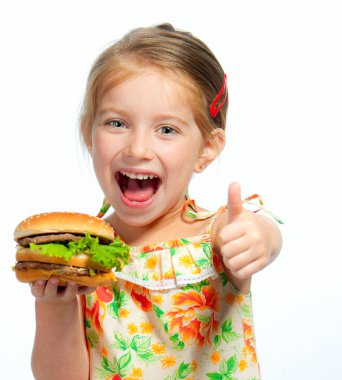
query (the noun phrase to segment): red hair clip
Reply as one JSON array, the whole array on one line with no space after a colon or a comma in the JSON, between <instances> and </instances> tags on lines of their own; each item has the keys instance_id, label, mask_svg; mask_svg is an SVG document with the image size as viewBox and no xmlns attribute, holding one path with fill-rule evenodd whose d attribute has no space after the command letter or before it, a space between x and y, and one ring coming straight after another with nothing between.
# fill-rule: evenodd
<instances>
[{"instance_id":1,"label":"red hair clip","mask_svg":"<svg viewBox=\"0 0 342 380\"><path fill-rule=\"evenodd\" d=\"M218 113L222 107L225 102L227 98L227 92L221 102L217 105L217 104L220 100L220 99L226 88L227 76L225 73L224 76L223 84L218 94L210 106L210 113L213 118L217 116Z\"/></svg>"}]
</instances>

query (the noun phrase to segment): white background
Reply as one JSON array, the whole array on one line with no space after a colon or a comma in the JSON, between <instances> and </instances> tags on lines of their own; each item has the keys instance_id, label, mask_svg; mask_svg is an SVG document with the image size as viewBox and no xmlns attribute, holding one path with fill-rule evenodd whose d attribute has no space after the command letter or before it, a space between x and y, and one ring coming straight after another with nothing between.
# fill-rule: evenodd
<instances>
[{"instance_id":1,"label":"white background","mask_svg":"<svg viewBox=\"0 0 342 380\"><path fill-rule=\"evenodd\" d=\"M341 193L342 61L341 57L342 15L337 1L294 0L222 1L177 0L169 1L37 1L11 0L0 4L0 113L1 215L0 230L3 261L0 268L1 294L0 379L31 379L30 358L35 326L34 317L34 302L27 285L17 282L10 268L14 263L15 245L11 238L18 221L36 212L70 210L95 214L102 203L102 195L85 154L81 152L77 138L77 118L87 75L93 60L111 42L119 38L133 27L150 25L168 21L178 28L188 30L205 41L213 50L227 72L230 97L226 150L215 164L193 181L190 193L201 205L211 209L225 203L228 183L235 180L241 182L244 196L255 192L262 193L268 207L285 219L283 250L277 261L253 278L253 297L258 351L264 380L341 379L342 340L341 253Z\"/></svg>"}]
</instances>

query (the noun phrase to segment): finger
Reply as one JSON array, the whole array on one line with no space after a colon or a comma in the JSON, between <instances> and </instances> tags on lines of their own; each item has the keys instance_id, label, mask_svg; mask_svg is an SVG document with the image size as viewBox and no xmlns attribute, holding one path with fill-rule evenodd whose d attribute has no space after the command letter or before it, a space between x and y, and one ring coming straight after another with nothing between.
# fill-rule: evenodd
<instances>
[{"instance_id":1,"label":"finger","mask_svg":"<svg viewBox=\"0 0 342 380\"><path fill-rule=\"evenodd\" d=\"M250 247L250 245L248 241L247 242L243 237L236 240L230 242L226 244L221 248L221 252L222 256L225 260L229 260L237 256L239 256L243 254L248 251L249 251Z\"/></svg>"},{"instance_id":2,"label":"finger","mask_svg":"<svg viewBox=\"0 0 342 380\"><path fill-rule=\"evenodd\" d=\"M244 224L242 223L236 222L238 223L231 224L224 226L218 234L217 238L220 245L222 246L232 241L236 240L240 238L246 234L246 230Z\"/></svg>"},{"instance_id":3,"label":"finger","mask_svg":"<svg viewBox=\"0 0 342 380\"><path fill-rule=\"evenodd\" d=\"M59 279L55 277L51 277L46 283L44 294L45 296L50 297L55 297L57 294L58 290L58 286L60 281Z\"/></svg>"},{"instance_id":4,"label":"finger","mask_svg":"<svg viewBox=\"0 0 342 380\"><path fill-rule=\"evenodd\" d=\"M96 291L96 287L80 286L79 288L78 286L78 290L77 294L79 295L82 295L92 293Z\"/></svg>"},{"instance_id":5,"label":"finger","mask_svg":"<svg viewBox=\"0 0 342 380\"><path fill-rule=\"evenodd\" d=\"M45 288L46 283L47 282L42 280L38 280L30 284L31 290L32 295L37 298L43 297Z\"/></svg>"},{"instance_id":6,"label":"finger","mask_svg":"<svg viewBox=\"0 0 342 380\"><path fill-rule=\"evenodd\" d=\"M231 270L232 274L236 277L241 279L245 279L249 278L255 274L256 273L262 270L264 267L263 263L259 260L256 260L251 262L239 269L235 270Z\"/></svg>"},{"instance_id":7,"label":"finger","mask_svg":"<svg viewBox=\"0 0 342 380\"><path fill-rule=\"evenodd\" d=\"M78 290L78 286L75 282L71 281L67 283L67 285L64 290L63 294L60 294L63 296L63 300L67 301L73 299L77 294Z\"/></svg>"},{"instance_id":8,"label":"finger","mask_svg":"<svg viewBox=\"0 0 342 380\"><path fill-rule=\"evenodd\" d=\"M224 262L227 267L233 272L238 272L249 266L252 263L256 261L254 257L253 251L249 249L246 250L233 256L229 258L223 259L225 260Z\"/></svg>"},{"instance_id":9,"label":"finger","mask_svg":"<svg viewBox=\"0 0 342 380\"><path fill-rule=\"evenodd\" d=\"M231 223L237 219L239 215L243 212L243 206L241 198L241 189L240 184L236 182L232 182L229 186L228 191L228 223Z\"/></svg>"}]
</instances>

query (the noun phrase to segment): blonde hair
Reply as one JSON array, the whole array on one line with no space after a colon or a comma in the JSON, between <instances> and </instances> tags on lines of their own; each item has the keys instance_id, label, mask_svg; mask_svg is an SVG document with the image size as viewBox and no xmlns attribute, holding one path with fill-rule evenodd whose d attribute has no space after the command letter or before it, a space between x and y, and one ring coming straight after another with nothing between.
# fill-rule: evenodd
<instances>
[{"instance_id":1,"label":"blonde hair","mask_svg":"<svg viewBox=\"0 0 342 380\"><path fill-rule=\"evenodd\" d=\"M175 77L180 74L184 86L189 89L192 95L189 101L193 109L195 120L204 136L209 136L214 127L225 128L228 100L224 103L217 115L213 119L209 110L210 105L218 94L223 84L224 72L219 62L209 48L200 40L188 32L177 30L170 24L161 25L134 29L128 33L121 39L102 52L93 65L89 74L83 103L80 116L80 131L85 142L89 147L91 139L91 134L98 103L107 90L125 80L134 74L150 67L156 67ZM221 98L227 95L227 88Z\"/></svg>"}]
</instances>

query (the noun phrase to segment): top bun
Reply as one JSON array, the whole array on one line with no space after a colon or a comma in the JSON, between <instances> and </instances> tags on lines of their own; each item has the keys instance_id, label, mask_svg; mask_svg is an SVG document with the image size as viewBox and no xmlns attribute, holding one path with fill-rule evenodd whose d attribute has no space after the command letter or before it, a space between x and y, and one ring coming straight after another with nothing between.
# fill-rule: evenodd
<instances>
[{"instance_id":1,"label":"top bun","mask_svg":"<svg viewBox=\"0 0 342 380\"><path fill-rule=\"evenodd\" d=\"M27 218L19 223L14 232L14 241L25 237L44 234L63 233L74 233L83 234L88 233L93 236L97 236L106 240L113 241L115 236L114 231L110 224L99 218L85 214L73 212L51 212L47 213L43 213L34 215Z\"/></svg>"}]
</instances>

